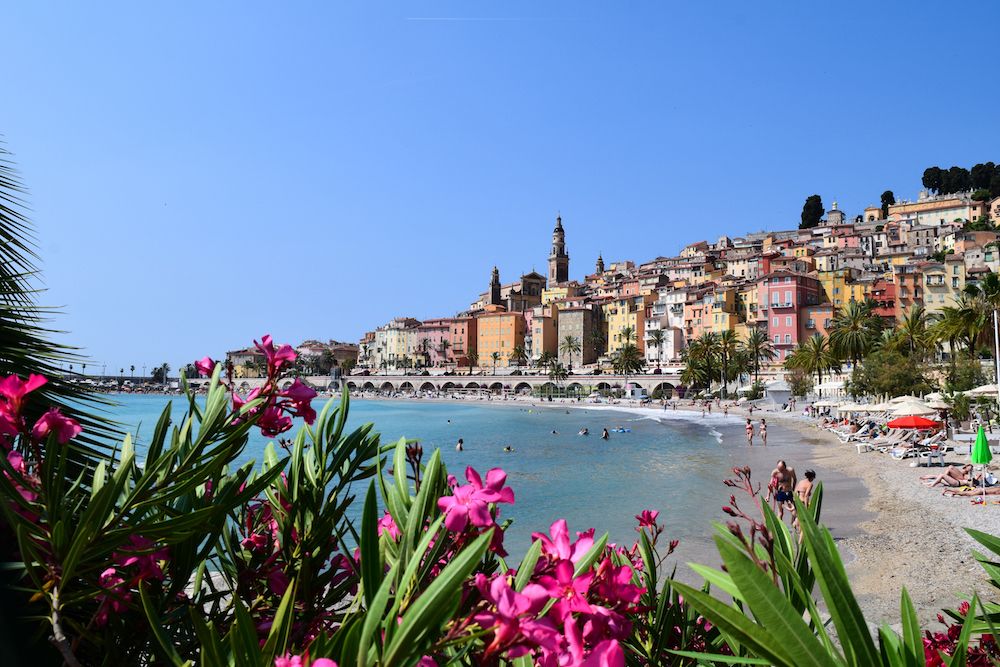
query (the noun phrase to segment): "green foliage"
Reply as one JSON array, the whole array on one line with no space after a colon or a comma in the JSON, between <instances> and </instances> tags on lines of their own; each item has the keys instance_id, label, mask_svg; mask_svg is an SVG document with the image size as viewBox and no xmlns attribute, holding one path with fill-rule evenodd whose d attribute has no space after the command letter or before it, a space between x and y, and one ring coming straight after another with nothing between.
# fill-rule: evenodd
<instances>
[{"instance_id":1,"label":"green foliage","mask_svg":"<svg viewBox=\"0 0 1000 667\"><path fill-rule=\"evenodd\" d=\"M949 367L948 374L945 385L945 392L963 392L988 383L988 377L979 361L974 359L961 358L963 359L953 359Z\"/></svg>"},{"instance_id":2,"label":"green foliage","mask_svg":"<svg viewBox=\"0 0 1000 667\"><path fill-rule=\"evenodd\" d=\"M891 190L885 190L881 196L881 209L883 218L888 218L888 208L896 203L894 194Z\"/></svg>"},{"instance_id":3,"label":"green foliage","mask_svg":"<svg viewBox=\"0 0 1000 667\"><path fill-rule=\"evenodd\" d=\"M814 384L811 374L801 369L796 368L785 374L785 380L789 385L791 395L802 397L807 395L813 390Z\"/></svg>"},{"instance_id":4,"label":"green foliage","mask_svg":"<svg viewBox=\"0 0 1000 667\"><path fill-rule=\"evenodd\" d=\"M822 202L820 195L814 194L806 198L800 218L801 219L799 229L806 229L815 227L819 225L825 212L825 208Z\"/></svg>"},{"instance_id":5,"label":"green foliage","mask_svg":"<svg viewBox=\"0 0 1000 667\"><path fill-rule=\"evenodd\" d=\"M847 387L849 393L854 397L887 395L892 396L925 394L934 390L930 382L924 373L924 365L915 358L906 356L895 350L883 349L868 355L853 371Z\"/></svg>"}]
</instances>

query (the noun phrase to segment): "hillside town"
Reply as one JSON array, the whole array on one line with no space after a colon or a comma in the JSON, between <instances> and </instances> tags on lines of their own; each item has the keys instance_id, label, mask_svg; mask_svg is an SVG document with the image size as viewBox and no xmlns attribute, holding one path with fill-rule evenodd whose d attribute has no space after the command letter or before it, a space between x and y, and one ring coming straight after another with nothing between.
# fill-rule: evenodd
<instances>
[{"instance_id":1,"label":"hillside town","mask_svg":"<svg viewBox=\"0 0 1000 667\"><path fill-rule=\"evenodd\" d=\"M691 243L674 256L660 256L639 264L629 260L608 262L596 256L592 271L581 280L571 279L566 229L560 216L555 220L546 276L531 272L505 284L494 266L487 289L455 316L420 320L403 315L365 334L359 344L358 368L394 372L417 368L452 369L477 366L500 374L516 367L558 362L568 369L609 365L623 345L636 346L648 369L680 364L685 346L705 333L732 331L744 339L754 331L765 332L774 350L773 361L781 365L800 344L816 334L825 334L839 311L851 302L866 302L890 327L916 304L931 316L957 304L967 285L975 284L986 274L1000 270L1000 252L993 224L1000 220L1000 197L986 198L972 190L939 195L923 189L915 201L902 201L867 207L852 219L834 202L814 227L758 232Z\"/></svg>"}]
</instances>

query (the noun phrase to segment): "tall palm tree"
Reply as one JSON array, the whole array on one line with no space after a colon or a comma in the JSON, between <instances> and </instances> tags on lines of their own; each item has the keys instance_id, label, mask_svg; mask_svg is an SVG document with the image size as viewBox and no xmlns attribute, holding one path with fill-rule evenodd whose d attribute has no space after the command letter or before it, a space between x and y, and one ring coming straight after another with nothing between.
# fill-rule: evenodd
<instances>
[{"instance_id":1,"label":"tall palm tree","mask_svg":"<svg viewBox=\"0 0 1000 667\"><path fill-rule=\"evenodd\" d=\"M135 365L133 364L134 365L130 365L130 371L131 379L134 383L135 375Z\"/></svg>"},{"instance_id":2,"label":"tall palm tree","mask_svg":"<svg viewBox=\"0 0 1000 667\"><path fill-rule=\"evenodd\" d=\"M737 354L739 347L739 342L738 337L735 331L731 329L727 329L719 334L718 339L718 348L721 361L722 371L722 398L728 398L728 384L730 380L730 363Z\"/></svg>"},{"instance_id":3,"label":"tall palm tree","mask_svg":"<svg viewBox=\"0 0 1000 667\"><path fill-rule=\"evenodd\" d=\"M447 357L447 352L450 346L450 342L445 339L441 339L438 346L438 351L440 356L440 360L439 365L442 365L445 361Z\"/></svg>"},{"instance_id":4,"label":"tall palm tree","mask_svg":"<svg viewBox=\"0 0 1000 667\"><path fill-rule=\"evenodd\" d=\"M549 351L543 351L539 357L535 362L536 367L541 368L548 367L552 362L556 360L556 355Z\"/></svg>"},{"instance_id":5,"label":"tall palm tree","mask_svg":"<svg viewBox=\"0 0 1000 667\"><path fill-rule=\"evenodd\" d=\"M511 351L509 357L510 363L519 366L527 360L527 354L523 345L515 345Z\"/></svg>"},{"instance_id":6,"label":"tall palm tree","mask_svg":"<svg viewBox=\"0 0 1000 667\"><path fill-rule=\"evenodd\" d=\"M561 387L561 382L568 378L568 373L565 367L555 359L549 364L548 375L552 382Z\"/></svg>"},{"instance_id":7,"label":"tall palm tree","mask_svg":"<svg viewBox=\"0 0 1000 667\"><path fill-rule=\"evenodd\" d=\"M933 337L928 330L929 318L923 306L914 304L903 316L897 324L895 341L897 348L911 356L921 359L929 351L933 349L934 343Z\"/></svg>"},{"instance_id":8,"label":"tall palm tree","mask_svg":"<svg viewBox=\"0 0 1000 667\"><path fill-rule=\"evenodd\" d=\"M830 342L837 354L844 358L849 359L855 366L870 352L881 329L882 320L873 311L874 304L870 301L861 302L851 301L841 309L833 320L829 332Z\"/></svg>"},{"instance_id":9,"label":"tall palm tree","mask_svg":"<svg viewBox=\"0 0 1000 667\"><path fill-rule=\"evenodd\" d=\"M605 351L605 337L601 328L596 327L589 333L590 341L594 348L596 357L602 357Z\"/></svg>"},{"instance_id":10,"label":"tall palm tree","mask_svg":"<svg viewBox=\"0 0 1000 667\"><path fill-rule=\"evenodd\" d=\"M766 332L759 328L753 328L749 333L743 345L749 356L753 371L755 385L759 380L759 374L761 362L769 362L774 360L777 356L772 343Z\"/></svg>"},{"instance_id":11,"label":"tall palm tree","mask_svg":"<svg viewBox=\"0 0 1000 667\"><path fill-rule=\"evenodd\" d=\"M624 386L627 392L628 386L628 374L640 371L644 367L645 363L642 355L634 344L630 343L626 343L617 350L613 363L613 367L616 374L622 375L624 379Z\"/></svg>"},{"instance_id":12,"label":"tall palm tree","mask_svg":"<svg viewBox=\"0 0 1000 667\"><path fill-rule=\"evenodd\" d=\"M579 339L571 335L566 335L560 345L560 351L568 357L571 367L572 361L572 355L575 354L580 353L582 349ZM581 355L581 365L583 364Z\"/></svg>"},{"instance_id":13,"label":"tall palm tree","mask_svg":"<svg viewBox=\"0 0 1000 667\"><path fill-rule=\"evenodd\" d=\"M627 345L636 341L636 333L634 328L630 326L626 326L621 329L620 334L621 339L623 343Z\"/></svg>"},{"instance_id":14,"label":"tall palm tree","mask_svg":"<svg viewBox=\"0 0 1000 667\"><path fill-rule=\"evenodd\" d=\"M499 352L495 351L491 353L490 358L493 364L493 370L492 374L496 376L496 367L499 360L500 356Z\"/></svg>"},{"instance_id":15,"label":"tall palm tree","mask_svg":"<svg viewBox=\"0 0 1000 667\"><path fill-rule=\"evenodd\" d=\"M815 373L817 377L817 390L822 383L823 373L828 370L839 369L840 363L827 338L821 334L817 333L800 345L785 362L786 368L802 370L810 374Z\"/></svg>"},{"instance_id":16,"label":"tall palm tree","mask_svg":"<svg viewBox=\"0 0 1000 667\"><path fill-rule=\"evenodd\" d=\"M656 368L660 370L661 364L662 345L665 340L665 334L660 328L649 332L649 342L656 350Z\"/></svg>"},{"instance_id":17,"label":"tall palm tree","mask_svg":"<svg viewBox=\"0 0 1000 667\"><path fill-rule=\"evenodd\" d=\"M471 350L466 355L468 360L469 366L469 375L471 376L473 373L473 369L478 363L478 354L475 350Z\"/></svg>"},{"instance_id":18,"label":"tall palm tree","mask_svg":"<svg viewBox=\"0 0 1000 667\"><path fill-rule=\"evenodd\" d=\"M709 391L716 375L716 362L720 355L718 335L713 332L706 332L697 338L694 342L698 360L703 365Z\"/></svg>"}]
</instances>

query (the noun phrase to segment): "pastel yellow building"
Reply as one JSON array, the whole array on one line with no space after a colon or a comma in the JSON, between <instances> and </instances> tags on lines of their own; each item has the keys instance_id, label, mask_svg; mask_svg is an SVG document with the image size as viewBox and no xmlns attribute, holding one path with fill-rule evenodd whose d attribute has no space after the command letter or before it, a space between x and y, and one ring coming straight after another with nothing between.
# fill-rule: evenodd
<instances>
[{"instance_id":1,"label":"pastel yellow building","mask_svg":"<svg viewBox=\"0 0 1000 667\"><path fill-rule=\"evenodd\" d=\"M923 303L928 314L940 313L945 307L954 307L958 304L966 284L966 268L964 262L960 257L952 256L947 256L943 263L934 262L921 265L924 291Z\"/></svg>"},{"instance_id":2,"label":"pastel yellow building","mask_svg":"<svg viewBox=\"0 0 1000 667\"><path fill-rule=\"evenodd\" d=\"M546 306L555 301L574 297L579 295L580 291L580 285L570 282L549 287L543 290L541 294L541 304Z\"/></svg>"},{"instance_id":3,"label":"pastel yellow building","mask_svg":"<svg viewBox=\"0 0 1000 667\"><path fill-rule=\"evenodd\" d=\"M526 323L523 315L519 313L511 313L501 310L491 311L489 310L477 316L478 343L477 347L478 355L478 365L483 368L493 368L493 353L498 353L497 367L505 367L510 365L510 356L515 347L524 345Z\"/></svg>"},{"instance_id":4,"label":"pastel yellow building","mask_svg":"<svg viewBox=\"0 0 1000 667\"><path fill-rule=\"evenodd\" d=\"M737 290L733 288L718 288L713 292L707 293L703 298L704 302L703 321L703 332L712 332L717 334L734 329L739 322L739 318L737 306Z\"/></svg>"},{"instance_id":5,"label":"pastel yellow building","mask_svg":"<svg viewBox=\"0 0 1000 667\"><path fill-rule=\"evenodd\" d=\"M649 294L618 297L609 301L603 305L604 318L607 325L607 352L610 356L616 352L628 342L623 334L625 328L631 328L633 333L631 341L638 348L640 352L644 354L645 322L645 313L655 300L654 296Z\"/></svg>"},{"instance_id":6,"label":"pastel yellow building","mask_svg":"<svg viewBox=\"0 0 1000 667\"><path fill-rule=\"evenodd\" d=\"M830 271L819 271L817 276L825 296L821 297L833 305L835 310L842 308L852 300L860 302L865 301L865 294L864 285L853 280L852 270L847 268Z\"/></svg>"}]
</instances>

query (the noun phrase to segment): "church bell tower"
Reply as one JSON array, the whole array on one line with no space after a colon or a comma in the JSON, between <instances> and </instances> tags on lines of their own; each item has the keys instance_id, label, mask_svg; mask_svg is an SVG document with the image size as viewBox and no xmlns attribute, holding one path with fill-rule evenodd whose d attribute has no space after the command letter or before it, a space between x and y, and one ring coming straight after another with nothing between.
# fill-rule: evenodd
<instances>
[{"instance_id":1,"label":"church bell tower","mask_svg":"<svg viewBox=\"0 0 1000 667\"><path fill-rule=\"evenodd\" d=\"M501 299L501 286L498 268L494 265L492 273L490 287L490 292L489 305L500 305Z\"/></svg>"},{"instance_id":2,"label":"church bell tower","mask_svg":"<svg viewBox=\"0 0 1000 667\"><path fill-rule=\"evenodd\" d=\"M557 216L556 224L552 236L552 251L549 257L549 265L548 282L550 286L568 281L569 256L566 252L565 243L565 234L561 220L561 216Z\"/></svg>"}]
</instances>

